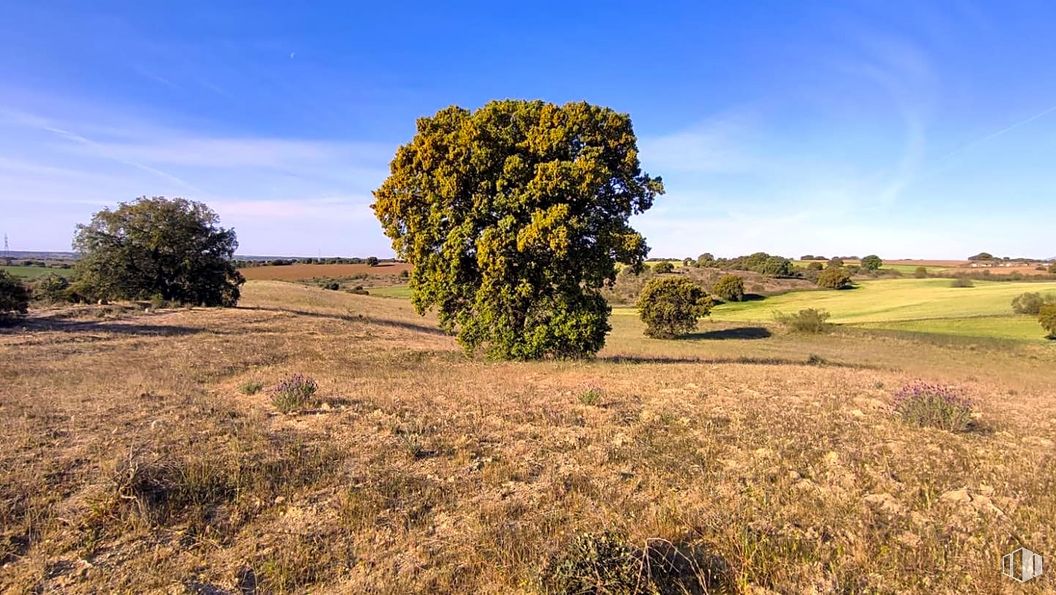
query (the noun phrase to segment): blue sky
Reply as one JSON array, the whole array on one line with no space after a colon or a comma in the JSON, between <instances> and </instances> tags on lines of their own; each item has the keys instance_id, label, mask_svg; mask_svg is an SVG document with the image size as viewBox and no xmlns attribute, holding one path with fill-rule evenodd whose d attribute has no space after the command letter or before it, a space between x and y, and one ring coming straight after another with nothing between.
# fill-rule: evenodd
<instances>
[{"instance_id":1,"label":"blue sky","mask_svg":"<svg viewBox=\"0 0 1056 595\"><path fill-rule=\"evenodd\" d=\"M0 40L0 229L18 250L68 250L74 226L102 207L143 195L182 196L207 202L238 232L242 254L389 255L392 250L368 207L396 146L411 139L415 119L451 104L474 108L493 98L538 98L555 102L586 100L632 114L646 171L664 178L668 193L633 224L646 235L655 256L732 255L762 250L789 256L878 253L885 257L962 258L984 249L1000 255L1048 257L1056 253L1051 231L1056 205L1056 3L959 1L595 3L573 2L400 3L298 2L33 2L1 1Z\"/></svg>"}]
</instances>

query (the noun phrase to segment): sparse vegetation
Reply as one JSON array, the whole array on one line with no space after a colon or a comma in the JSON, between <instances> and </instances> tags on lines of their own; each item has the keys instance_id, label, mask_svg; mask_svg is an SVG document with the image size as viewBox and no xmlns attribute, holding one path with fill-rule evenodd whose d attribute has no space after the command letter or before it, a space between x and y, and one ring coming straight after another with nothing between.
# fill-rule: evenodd
<instances>
[{"instance_id":1,"label":"sparse vegetation","mask_svg":"<svg viewBox=\"0 0 1056 595\"><path fill-rule=\"evenodd\" d=\"M827 321L831 316L827 311L811 308L801 310L795 314L791 314L775 313L775 320L782 325L793 332L818 334L830 330L831 326Z\"/></svg>"},{"instance_id":2,"label":"sparse vegetation","mask_svg":"<svg viewBox=\"0 0 1056 595\"><path fill-rule=\"evenodd\" d=\"M970 430L974 422L973 411L973 402L960 391L952 387L919 382L915 382L902 387L895 395L894 408L896 412L905 422L919 426L933 427L953 432L964 432Z\"/></svg>"},{"instance_id":3,"label":"sparse vegetation","mask_svg":"<svg viewBox=\"0 0 1056 595\"><path fill-rule=\"evenodd\" d=\"M272 402L279 411L286 413L297 411L316 404L316 394L318 387L315 380L301 374L295 374L285 379L272 389Z\"/></svg>"},{"instance_id":4,"label":"sparse vegetation","mask_svg":"<svg viewBox=\"0 0 1056 595\"><path fill-rule=\"evenodd\" d=\"M249 380L240 385L239 389L242 394L247 395L254 395L264 388L265 384L263 382L256 380Z\"/></svg>"},{"instance_id":5,"label":"sparse vegetation","mask_svg":"<svg viewBox=\"0 0 1056 595\"><path fill-rule=\"evenodd\" d=\"M950 283L950 287L957 288L969 288L974 287L974 282L970 278L963 276L959 276Z\"/></svg>"},{"instance_id":6,"label":"sparse vegetation","mask_svg":"<svg viewBox=\"0 0 1056 595\"><path fill-rule=\"evenodd\" d=\"M600 388L594 387L588 387L579 394L578 398L581 403L588 406L594 406L600 403L604 392Z\"/></svg>"},{"instance_id":7,"label":"sparse vegetation","mask_svg":"<svg viewBox=\"0 0 1056 595\"><path fill-rule=\"evenodd\" d=\"M645 335L656 338L673 338L697 328L698 319L708 315L713 303L702 287L687 279L679 277L663 277L651 280L642 291L637 304L641 320L646 324Z\"/></svg>"},{"instance_id":8,"label":"sparse vegetation","mask_svg":"<svg viewBox=\"0 0 1056 595\"><path fill-rule=\"evenodd\" d=\"M745 294L743 279L736 275L724 275L712 286L712 292L722 300L739 302L744 300Z\"/></svg>"}]
</instances>

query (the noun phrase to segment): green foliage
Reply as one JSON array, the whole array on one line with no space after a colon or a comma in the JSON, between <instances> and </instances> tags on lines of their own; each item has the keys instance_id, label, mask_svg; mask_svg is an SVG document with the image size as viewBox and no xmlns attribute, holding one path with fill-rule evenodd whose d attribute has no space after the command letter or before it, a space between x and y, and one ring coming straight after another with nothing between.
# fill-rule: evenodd
<instances>
[{"instance_id":1,"label":"green foliage","mask_svg":"<svg viewBox=\"0 0 1056 595\"><path fill-rule=\"evenodd\" d=\"M380 261L377 257L371 256L366 259L366 264L370 267L375 267L379 265Z\"/></svg>"},{"instance_id":2,"label":"green foliage","mask_svg":"<svg viewBox=\"0 0 1056 595\"><path fill-rule=\"evenodd\" d=\"M763 252L758 252L750 255L727 259L725 258L714 260L707 265L727 270L738 270L751 271L774 277L785 277L793 275L793 266L791 260L778 256L773 256Z\"/></svg>"},{"instance_id":3,"label":"green foliage","mask_svg":"<svg viewBox=\"0 0 1056 595\"><path fill-rule=\"evenodd\" d=\"M985 261L996 260L992 254L985 252L980 253L969 257L968 260L973 261Z\"/></svg>"},{"instance_id":4,"label":"green foliage","mask_svg":"<svg viewBox=\"0 0 1056 595\"><path fill-rule=\"evenodd\" d=\"M867 255L861 259L861 267L868 271L874 271L878 270L882 267L883 263L882 259L876 255Z\"/></svg>"},{"instance_id":5,"label":"green foliage","mask_svg":"<svg viewBox=\"0 0 1056 595\"><path fill-rule=\"evenodd\" d=\"M179 198L141 197L134 202L120 204L115 210L105 209L95 214L88 225L78 225L73 246L82 255L76 266L80 276L74 289L90 299L148 299L158 293L165 301L212 306L235 306L243 279L231 260L238 244L233 230L218 227L218 216L204 204Z\"/></svg>"},{"instance_id":6,"label":"green foliage","mask_svg":"<svg viewBox=\"0 0 1056 595\"><path fill-rule=\"evenodd\" d=\"M646 211L663 191L662 182L641 172L634 133L628 115L580 102L559 106L539 101L494 101L473 112L453 106L419 120L413 141L399 148L391 164L389 177L375 193L373 208L398 256L414 264L408 284L418 313L436 308L442 328L455 334L468 353L483 348L490 357L506 359L593 356L604 344L610 310L599 290L616 279L616 264L640 265L648 251L644 239L628 225L629 216Z\"/></svg>"},{"instance_id":7,"label":"green foliage","mask_svg":"<svg viewBox=\"0 0 1056 595\"><path fill-rule=\"evenodd\" d=\"M667 261L662 261L656 263L653 267L654 273L659 274L666 274L674 272L674 266L671 262Z\"/></svg>"},{"instance_id":8,"label":"green foliage","mask_svg":"<svg viewBox=\"0 0 1056 595\"><path fill-rule=\"evenodd\" d=\"M1036 292L1026 292L1013 299L1012 304L1013 311L1018 314L1039 315L1042 305L1056 303L1056 296L1050 295L1043 296Z\"/></svg>"},{"instance_id":9,"label":"green foliage","mask_svg":"<svg viewBox=\"0 0 1056 595\"><path fill-rule=\"evenodd\" d=\"M719 278L712 288L713 293L723 300L728 301L743 301L745 295L743 279L737 275L727 274Z\"/></svg>"},{"instance_id":10,"label":"green foliage","mask_svg":"<svg viewBox=\"0 0 1056 595\"><path fill-rule=\"evenodd\" d=\"M687 258L684 258L682 263L684 267L688 268L696 266L696 262L693 258L689 257L685 257Z\"/></svg>"},{"instance_id":11,"label":"green foliage","mask_svg":"<svg viewBox=\"0 0 1056 595\"><path fill-rule=\"evenodd\" d=\"M1052 274L1056 274L1056 262L1048 267L1048 273Z\"/></svg>"},{"instance_id":12,"label":"green foliage","mask_svg":"<svg viewBox=\"0 0 1056 595\"><path fill-rule=\"evenodd\" d=\"M920 266L915 269L914 273L914 277L918 279L923 279L928 277L928 272L926 268L922 266Z\"/></svg>"},{"instance_id":13,"label":"green foliage","mask_svg":"<svg viewBox=\"0 0 1056 595\"><path fill-rule=\"evenodd\" d=\"M829 260L827 264L827 268L833 269L840 268L844 267L844 260L838 257L834 257Z\"/></svg>"},{"instance_id":14,"label":"green foliage","mask_svg":"<svg viewBox=\"0 0 1056 595\"><path fill-rule=\"evenodd\" d=\"M33 298L44 302L57 303L71 301L72 295L69 280L62 276L55 274L50 274L36 280L33 285L32 290Z\"/></svg>"},{"instance_id":15,"label":"green foliage","mask_svg":"<svg viewBox=\"0 0 1056 595\"><path fill-rule=\"evenodd\" d=\"M715 266L716 261L714 256L710 253L702 253L697 259L696 263L698 267L710 267Z\"/></svg>"},{"instance_id":16,"label":"green foliage","mask_svg":"<svg viewBox=\"0 0 1056 595\"><path fill-rule=\"evenodd\" d=\"M822 271L818 276L817 283L819 287L838 290L852 287L851 277L848 271L841 267L835 267L831 266Z\"/></svg>"},{"instance_id":17,"label":"green foliage","mask_svg":"<svg viewBox=\"0 0 1056 595\"><path fill-rule=\"evenodd\" d=\"M970 278L962 276L956 278L950 283L950 287L957 288L967 288L974 287L974 282Z\"/></svg>"},{"instance_id":18,"label":"green foliage","mask_svg":"<svg viewBox=\"0 0 1056 595\"><path fill-rule=\"evenodd\" d=\"M25 314L28 310L28 305L30 297L30 292L18 279L10 275L5 271L0 271L0 317L12 314Z\"/></svg>"},{"instance_id":19,"label":"green foliage","mask_svg":"<svg viewBox=\"0 0 1056 595\"><path fill-rule=\"evenodd\" d=\"M780 313L775 313L775 320L791 331L796 332L818 334L829 330L831 326L827 321L831 316L828 311L811 308L801 310L797 313L788 315Z\"/></svg>"},{"instance_id":20,"label":"green foliage","mask_svg":"<svg viewBox=\"0 0 1056 595\"><path fill-rule=\"evenodd\" d=\"M824 270L824 266L821 262L813 261L806 268L811 271L816 271L820 272L820 271Z\"/></svg>"},{"instance_id":21,"label":"green foliage","mask_svg":"<svg viewBox=\"0 0 1056 595\"><path fill-rule=\"evenodd\" d=\"M672 338L695 329L699 318L709 314L713 303L711 299L700 286L688 279L681 277L665 277L652 279L643 289L637 303L641 319L646 325L645 335L656 338Z\"/></svg>"},{"instance_id":22,"label":"green foliage","mask_svg":"<svg viewBox=\"0 0 1056 595\"><path fill-rule=\"evenodd\" d=\"M252 380L244 382L240 385L239 390L243 395L254 395L264 388L264 383L256 380Z\"/></svg>"},{"instance_id":23,"label":"green foliage","mask_svg":"<svg viewBox=\"0 0 1056 595\"><path fill-rule=\"evenodd\" d=\"M1056 304L1046 304L1041 306L1039 313L1039 322L1043 328L1047 333L1047 337L1051 339L1056 339Z\"/></svg>"}]
</instances>

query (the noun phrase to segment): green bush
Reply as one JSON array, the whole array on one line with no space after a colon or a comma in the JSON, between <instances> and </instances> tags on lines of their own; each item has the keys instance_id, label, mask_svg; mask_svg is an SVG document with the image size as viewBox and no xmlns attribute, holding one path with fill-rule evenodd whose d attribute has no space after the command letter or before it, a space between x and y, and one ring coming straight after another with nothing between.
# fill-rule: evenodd
<instances>
[{"instance_id":1,"label":"green bush","mask_svg":"<svg viewBox=\"0 0 1056 595\"><path fill-rule=\"evenodd\" d=\"M838 290L852 287L851 277L848 271L841 267L833 267L831 266L823 271L818 275L817 283L819 287Z\"/></svg>"},{"instance_id":2,"label":"green bush","mask_svg":"<svg viewBox=\"0 0 1056 595\"><path fill-rule=\"evenodd\" d=\"M827 268L837 269L844 267L844 261L838 257L834 257L829 260L827 264Z\"/></svg>"},{"instance_id":3,"label":"green bush","mask_svg":"<svg viewBox=\"0 0 1056 595\"><path fill-rule=\"evenodd\" d=\"M869 255L861 258L861 267L869 271L874 271L878 270L883 266L883 262L878 255Z\"/></svg>"},{"instance_id":4,"label":"green bush","mask_svg":"<svg viewBox=\"0 0 1056 595\"><path fill-rule=\"evenodd\" d=\"M596 387L590 387L580 393L578 399L583 405L593 406L600 403L603 393L601 389Z\"/></svg>"},{"instance_id":5,"label":"green bush","mask_svg":"<svg viewBox=\"0 0 1056 595\"><path fill-rule=\"evenodd\" d=\"M691 280L681 277L663 277L652 279L643 289L636 303L642 320L646 325L645 335L656 338L672 338L695 329L699 318L709 314L713 303L711 299L703 289Z\"/></svg>"},{"instance_id":6,"label":"green bush","mask_svg":"<svg viewBox=\"0 0 1056 595\"><path fill-rule=\"evenodd\" d=\"M728 274L723 276L713 285L712 292L720 298L726 301L743 301L745 294L743 279L736 275Z\"/></svg>"},{"instance_id":7,"label":"green bush","mask_svg":"<svg viewBox=\"0 0 1056 595\"><path fill-rule=\"evenodd\" d=\"M824 265L820 262L816 261L812 261L807 267L808 270L815 271L821 271L824 269Z\"/></svg>"},{"instance_id":8,"label":"green bush","mask_svg":"<svg viewBox=\"0 0 1056 595\"><path fill-rule=\"evenodd\" d=\"M966 277L957 277L951 282L950 287L955 288L969 288L974 287L974 282L970 278Z\"/></svg>"},{"instance_id":9,"label":"green bush","mask_svg":"<svg viewBox=\"0 0 1056 595\"><path fill-rule=\"evenodd\" d=\"M914 277L918 279L923 279L928 277L928 272L926 268L922 266L920 266L915 269L914 273Z\"/></svg>"},{"instance_id":10,"label":"green bush","mask_svg":"<svg viewBox=\"0 0 1056 595\"><path fill-rule=\"evenodd\" d=\"M788 329L794 332L811 333L817 334L829 330L831 326L827 321L831 316L827 311L812 308L801 310L795 314L788 315L780 313L775 314L776 321L784 326Z\"/></svg>"},{"instance_id":11,"label":"green bush","mask_svg":"<svg viewBox=\"0 0 1056 595\"><path fill-rule=\"evenodd\" d=\"M33 298L44 302L55 303L71 301L70 281L64 277L54 274L50 274L37 280L34 284L32 290L32 294Z\"/></svg>"},{"instance_id":12,"label":"green bush","mask_svg":"<svg viewBox=\"0 0 1056 595\"><path fill-rule=\"evenodd\" d=\"M1035 292L1027 292L1016 297L1012 302L1013 311L1018 314L1038 315L1042 306L1046 304L1056 303L1056 297L1049 295L1044 297L1040 294Z\"/></svg>"},{"instance_id":13,"label":"green bush","mask_svg":"<svg viewBox=\"0 0 1056 595\"><path fill-rule=\"evenodd\" d=\"M20 280L10 275L5 271L0 271L0 317L12 314L24 314L28 311L28 307L30 296L30 291L24 286Z\"/></svg>"},{"instance_id":14,"label":"green bush","mask_svg":"<svg viewBox=\"0 0 1056 595\"><path fill-rule=\"evenodd\" d=\"M1039 313L1039 321L1041 325L1046 332L1049 339L1056 339L1056 304L1046 304L1041 306Z\"/></svg>"},{"instance_id":15,"label":"green bush","mask_svg":"<svg viewBox=\"0 0 1056 595\"><path fill-rule=\"evenodd\" d=\"M674 266L671 262L667 261L663 261L656 263L653 267L653 271L658 274L665 274L670 273L674 271Z\"/></svg>"},{"instance_id":16,"label":"green bush","mask_svg":"<svg viewBox=\"0 0 1056 595\"><path fill-rule=\"evenodd\" d=\"M264 383L256 380L249 380L240 385L239 390L243 395L254 395L264 388Z\"/></svg>"},{"instance_id":17,"label":"green bush","mask_svg":"<svg viewBox=\"0 0 1056 595\"><path fill-rule=\"evenodd\" d=\"M374 267L378 266L380 262L378 258L373 256L366 258L366 264L370 267Z\"/></svg>"}]
</instances>

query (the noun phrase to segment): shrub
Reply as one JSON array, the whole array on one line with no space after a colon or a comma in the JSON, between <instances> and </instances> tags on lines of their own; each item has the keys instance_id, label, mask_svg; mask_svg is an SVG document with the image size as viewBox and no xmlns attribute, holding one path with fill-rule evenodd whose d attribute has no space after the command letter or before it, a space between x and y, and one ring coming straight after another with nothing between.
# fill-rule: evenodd
<instances>
[{"instance_id":1,"label":"shrub","mask_svg":"<svg viewBox=\"0 0 1056 595\"><path fill-rule=\"evenodd\" d=\"M696 263L697 266L702 268L705 267L711 267L715 265L715 257L710 253L705 253L698 256Z\"/></svg>"},{"instance_id":2,"label":"shrub","mask_svg":"<svg viewBox=\"0 0 1056 595\"><path fill-rule=\"evenodd\" d=\"M1044 304L1039 311L1039 322L1046 332L1049 339L1056 339L1056 304Z\"/></svg>"},{"instance_id":3,"label":"shrub","mask_svg":"<svg viewBox=\"0 0 1056 595\"><path fill-rule=\"evenodd\" d=\"M691 593L726 592L730 587L727 583L728 567L722 559L715 557L706 564L700 564L694 552L685 553L667 540L649 539L643 547L633 546L615 533L608 532L599 534L579 534L542 569L540 590L545 593L653 595Z\"/></svg>"},{"instance_id":4,"label":"shrub","mask_svg":"<svg viewBox=\"0 0 1056 595\"><path fill-rule=\"evenodd\" d=\"M844 267L844 260L838 257L834 257L829 260L827 264L827 268L837 269Z\"/></svg>"},{"instance_id":5,"label":"shrub","mask_svg":"<svg viewBox=\"0 0 1056 595\"><path fill-rule=\"evenodd\" d=\"M920 266L915 269L914 273L914 277L918 279L922 279L927 278L928 272L926 268L922 266Z\"/></svg>"},{"instance_id":6,"label":"shrub","mask_svg":"<svg viewBox=\"0 0 1056 595\"><path fill-rule=\"evenodd\" d=\"M44 302L57 303L70 301L71 297L70 284L69 280L59 275L54 274L50 274L37 280L32 289L33 298Z\"/></svg>"},{"instance_id":7,"label":"shrub","mask_svg":"<svg viewBox=\"0 0 1056 595\"><path fill-rule=\"evenodd\" d=\"M824 265L821 262L813 261L807 267L808 270L815 271L821 271L824 269Z\"/></svg>"},{"instance_id":8,"label":"shrub","mask_svg":"<svg viewBox=\"0 0 1056 595\"><path fill-rule=\"evenodd\" d=\"M653 267L653 271L658 274L665 274L670 273L674 271L674 266L671 262L667 261L663 261L656 263Z\"/></svg>"},{"instance_id":9,"label":"shrub","mask_svg":"<svg viewBox=\"0 0 1056 595\"><path fill-rule=\"evenodd\" d=\"M366 258L366 264L370 267L374 267L378 266L380 262L378 258L373 256Z\"/></svg>"},{"instance_id":10,"label":"shrub","mask_svg":"<svg viewBox=\"0 0 1056 595\"><path fill-rule=\"evenodd\" d=\"M744 297L744 281L737 275L728 274L722 276L715 284L711 291L720 298L726 301L743 301Z\"/></svg>"},{"instance_id":11,"label":"shrub","mask_svg":"<svg viewBox=\"0 0 1056 595\"><path fill-rule=\"evenodd\" d=\"M831 326L827 321L831 316L827 311L810 308L801 310L797 314L787 315L779 313L775 314L775 320L793 332L813 333L815 334L827 331Z\"/></svg>"},{"instance_id":12,"label":"shrub","mask_svg":"<svg viewBox=\"0 0 1056 595\"><path fill-rule=\"evenodd\" d=\"M331 290L335 291L340 289L340 283L336 281L332 281L324 284L324 289Z\"/></svg>"},{"instance_id":13,"label":"shrub","mask_svg":"<svg viewBox=\"0 0 1056 595\"><path fill-rule=\"evenodd\" d=\"M957 288L969 288L974 287L974 283L970 278L966 277L957 277L951 282L950 287Z\"/></svg>"},{"instance_id":14,"label":"shrub","mask_svg":"<svg viewBox=\"0 0 1056 595\"><path fill-rule=\"evenodd\" d=\"M240 385L239 390L242 394L247 395L253 395L258 393L264 387L264 383L256 380L250 380L252 381L247 381Z\"/></svg>"},{"instance_id":15,"label":"shrub","mask_svg":"<svg viewBox=\"0 0 1056 595\"><path fill-rule=\"evenodd\" d=\"M818 274L817 283L820 287L837 290L850 288L852 284L850 275L847 270L841 267L830 267Z\"/></svg>"},{"instance_id":16,"label":"shrub","mask_svg":"<svg viewBox=\"0 0 1056 595\"><path fill-rule=\"evenodd\" d=\"M5 271L0 271L0 317L12 314L25 314L28 310L28 305L30 297L30 293L20 280L10 275Z\"/></svg>"},{"instance_id":17,"label":"shrub","mask_svg":"<svg viewBox=\"0 0 1056 595\"><path fill-rule=\"evenodd\" d=\"M409 276L409 271L405 270L402 270L398 276L402 279L407 279Z\"/></svg>"},{"instance_id":18,"label":"shrub","mask_svg":"<svg viewBox=\"0 0 1056 595\"><path fill-rule=\"evenodd\" d=\"M1056 274L1056 262L1048 267L1048 272L1052 274Z\"/></svg>"},{"instance_id":19,"label":"shrub","mask_svg":"<svg viewBox=\"0 0 1056 595\"><path fill-rule=\"evenodd\" d=\"M664 277L652 279L643 289L637 303L641 319L646 325L645 335L656 338L671 338L695 329L699 318L709 314L713 303L711 299L700 286L688 279L680 277Z\"/></svg>"},{"instance_id":20,"label":"shrub","mask_svg":"<svg viewBox=\"0 0 1056 595\"><path fill-rule=\"evenodd\" d=\"M938 428L953 432L966 432L973 426L973 402L953 387L917 382L902 387L895 395L894 410L906 422L917 426Z\"/></svg>"},{"instance_id":21,"label":"shrub","mask_svg":"<svg viewBox=\"0 0 1056 595\"><path fill-rule=\"evenodd\" d=\"M1043 298L1039 293L1033 292L1026 292L1016 297L1012 302L1012 308L1015 313L1022 314L1038 315L1042 306L1046 303L1052 303L1052 297Z\"/></svg>"},{"instance_id":22,"label":"shrub","mask_svg":"<svg viewBox=\"0 0 1056 595\"><path fill-rule=\"evenodd\" d=\"M876 255L867 255L861 259L861 267L869 271L874 271L878 270L882 267L883 263L882 259Z\"/></svg>"},{"instance_id":23,"label":"shrub","mask_svg":"<svg viewBox=\"0 0 1056 595\"><path fill-rule=\"evenodd\" d=\"M597 405L601 400L603 393L601 389L596 387L589 387L581 393L578 398L581 403L585 405L592 406Z\"/></svg>"},{"instance_id":24,"label":"shrub","mask_svg":"<svg viewBox=\"0 0 1056 595\"><path fill-rule=\"evenodd\" d=\"M272 389L272 402L281 412L290 412L302 409L316 402L315 396L318 387L314 379L300 374L294 374Z\"/></svg>"}]
</instances>

